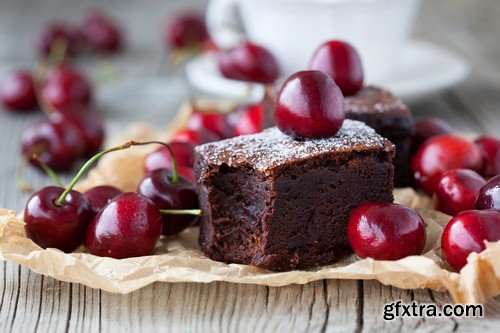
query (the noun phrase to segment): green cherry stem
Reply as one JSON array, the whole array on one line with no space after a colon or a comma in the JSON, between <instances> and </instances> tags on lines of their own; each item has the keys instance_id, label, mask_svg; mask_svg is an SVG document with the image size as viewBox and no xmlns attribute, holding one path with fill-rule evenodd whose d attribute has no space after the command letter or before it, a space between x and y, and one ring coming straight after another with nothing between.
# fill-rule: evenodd
<instances>
[{"instance_id":1,"label":"green cherry stem","mask_svg":"<svg viewBox=\"0 0 500 333\"><path fill-rule=\"evenodd\" d=\"M158 141L147 141L141 142L133 141L129 141L124 144L114 147L106 149L96 154L85 163L81 168L73 179L56 201L55 204L58 206L62 206L65 201L67 196L72 190L76 184L80 179L90 168L94 163L100 159L104 155L116 151L127 149L133 146L140 146L152 144L159 144L165 146L168 150L172 158L172 178L171 182L174 184L179 182L179 177L178 173L177 164L174 158L173 159L173 154L168 144Z\"/></svg>"},{"instance_id":2,"label":"green cherry stem","mask_svg":"<svg viewBox=\"0 0 500 333\"><path fill-rule=\"evenodd\" d=\"M45 163L41 160L37 154L33 154L31 158L37 162L44 171L53 181L57 186L64 187L63 183L62 182L56 173Z\"/></svg>"},{"instance_id":3,"label":"green cherry stem","mask_svg":"<svg viewBox=\"0 0 500 333\"><path fill-rule=\"evenodd\" d=\"M200 216L201 214L201 210L199 209L182 209L178 210L172 209L163 209L159 211L161 214L176 215L193 215Z\"/></svg>"}]
</instances>

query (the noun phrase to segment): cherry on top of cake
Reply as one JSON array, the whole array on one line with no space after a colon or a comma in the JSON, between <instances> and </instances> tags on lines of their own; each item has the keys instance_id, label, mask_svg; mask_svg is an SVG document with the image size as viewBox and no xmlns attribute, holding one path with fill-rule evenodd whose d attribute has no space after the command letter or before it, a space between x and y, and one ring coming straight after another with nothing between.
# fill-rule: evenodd
<instances>
[{"instance_id":1,"label":"cherry on top of cake","mask_svg":"<svg viewBox=\"0 0 500 333\"><path fill-rule=\"evenodd\" d=\"M326 155L373 152L383 150L394 153L394 146L388 141L362 122L351 120L345 120L339 131L333 136L325 138L307 138L299 140L285 134L275 127L270 128L258 134L245 135L225 140L204 144L195 148L200 163L215 165L225 164L231 167L236 167L242 165L249 165L257 170L265 172L288 162L304 160L314 156L320 157Z\"/></svg>"}]
</instances>

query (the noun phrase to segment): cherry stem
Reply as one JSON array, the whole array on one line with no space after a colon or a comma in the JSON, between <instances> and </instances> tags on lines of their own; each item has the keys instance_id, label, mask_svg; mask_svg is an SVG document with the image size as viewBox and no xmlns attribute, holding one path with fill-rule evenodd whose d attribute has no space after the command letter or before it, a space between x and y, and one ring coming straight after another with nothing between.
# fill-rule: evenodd
<instances>
[{"instance_id":1,"label":"cherry stem","mask_svg":"<svg viewBox=\"0 0 500 333\"><path fill-rule=\"evenodd\" d=\"M199 209L181 209L177 210L173 209L163 209L159 211L161 214L174 215L193 215L200 216L201 214L201 210Z\"/></svg>"},{"instance_id":2,"label":"cherry stem","mask_svg":"<svg viewBox=\"0 0 500 333\"><path fill-rule=\"evenodd\" d=\"M106 149L96 154L92 157L84 164L70 183L56 201L55 204L58 206L62 206L67 196L72 190L76 184L85 173L89 170L92 165L104 155L112 152L127 149L133 146L139 146L153 144L159 144L164 146L167 148L172 159L172 178L171 182L175 184L179 182L179 177L177 165L176 161L172 152L168 144L158 141L144 141L146 142L129 141L124 144L114 147Z\"/></svg>"},{"instance_id":3,"label":"cherry stem","mask_svg":"<svg viewBox=\"0 0 500 333\"><path fill-rule=\"evenodd\" d=\"M35 160L49 177L52 179L55 184L61 187L65 187L64 186L62 182L56 173L45 163L41 160L37 154L33 154L31 158Z\"/></svg>"},{"instance_id":4,"label":"cherry stem","mask_svg":"<svg viewBox=\"0 0 500 333\"><path fill-rule=\"evenodd\" d=\"M22 159L20 164L17 170L17 179L18 187L24 192L32 192L33 188L27 183L24 177L24 170L26 166L27 162L26 159Z\"/></svg>"}]
</instances>

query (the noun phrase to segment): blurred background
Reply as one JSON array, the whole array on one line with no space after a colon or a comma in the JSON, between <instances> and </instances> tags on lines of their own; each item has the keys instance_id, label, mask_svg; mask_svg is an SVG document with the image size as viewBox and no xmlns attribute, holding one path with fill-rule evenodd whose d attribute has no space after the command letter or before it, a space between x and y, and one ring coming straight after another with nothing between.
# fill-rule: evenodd
<instances>
[{"instance_id":1,"label":"blurred background","mask_svg":"<svg viewBox=\"0 0 500 333\"><path fill-rule=\"evenodd\" d=\"M312 1L298 0L178 0L111 0L107 1L87 0L0 0L0 81L5 81L12 72L22 68L35 72L40 59L40 37L48 23L61 22L68 26L92 27L93 22L86 10L97 9L114 23L121 34L119 51L91 49L70 57L70 61L87 76L93 87L93 104L103 118L107 137L118 134L133 121L145 121L159 127L165 127L186 99L200 96L226 100L259 99L265 88L255 83L248 94L248 84L223 78L212 55L216 49L230 48L246 37L268 48L276 57L282 69L282 78L304 66L316 46L329 36L348 40L360 51L366 74L366 82L387 87L411 106L414 115L431 115L443 118L458 130L495 134L500 127L499 113L500 97L500 48L497 41L500 30L500 2L496 0L471 1L465 0L316 0ZM4 108L0 114L0 151L3 155L0 170L0 206L18 208L23 201L16 192L16 174L21 158L19 151L19 138L24 128L45 117L43 112L12 112ZM210 41L192 48L176 47L168 31L180 18L187 15L206 17ZM34 170L27 170L27 179L36 188L49 181Z\"/></svg>"}]
</instances>

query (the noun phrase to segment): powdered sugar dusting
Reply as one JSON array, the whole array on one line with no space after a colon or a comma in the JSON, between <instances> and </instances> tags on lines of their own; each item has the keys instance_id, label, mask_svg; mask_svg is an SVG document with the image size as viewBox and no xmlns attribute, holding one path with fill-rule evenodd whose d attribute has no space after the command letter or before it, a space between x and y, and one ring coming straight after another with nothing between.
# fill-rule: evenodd
<instances>
[{"instance_id":1,"label":"powdered sugar dusting","mask_svg":"<svg viewBox=\"0 0 500 333\"><path fill-rule=\"evenodd\" d=\"M206 164L237 166L244 163L251 165L255 169L265 171L292 159L299 160L325 154L348 152L354 151L358 152L380 150L386 149L389 142L379 135L371 128L361 122L346 119L342 127L336 135L328 138L296 140L274 127L257 134L240 136L234 138L211 143L196 147L197 152Z\"/></svg>"},{"instance_id":2,"label":"powdered sugar dusting","mask_svg":"<svg viewBox=\"0 0 500 333\"><path fill-rule=\"evenodd\" d=\"M345 107L347 115L351 114L370 113L386 113L405 114L409 115L410 111L407 106L403 104L403 102L388 91L374 86L369 86L363 88L358 94L351 96L345 98Z\"/></svg>"}]
</instances>

